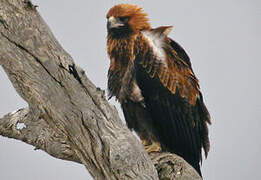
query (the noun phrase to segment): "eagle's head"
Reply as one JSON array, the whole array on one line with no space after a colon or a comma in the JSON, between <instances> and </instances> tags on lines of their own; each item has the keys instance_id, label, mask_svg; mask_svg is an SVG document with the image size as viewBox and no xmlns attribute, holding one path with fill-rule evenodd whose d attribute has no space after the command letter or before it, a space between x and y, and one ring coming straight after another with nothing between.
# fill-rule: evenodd
<instances>
[{"instance_id":1,"label":"eagle's head","mask_svg":"<svg viewBox=\"0 0 261 180\"><path fill-rule=\"evenodd\" d=\"M143 12L142 8L140 8L136 5L128 4L120 4L111 8L107 14L106 19L107 17L107 29L109 34L115 37L122 37L127 36L138 33L140 31L145 29L149 29L151 28L147 14Z\"/></svg>"}]
</instances>

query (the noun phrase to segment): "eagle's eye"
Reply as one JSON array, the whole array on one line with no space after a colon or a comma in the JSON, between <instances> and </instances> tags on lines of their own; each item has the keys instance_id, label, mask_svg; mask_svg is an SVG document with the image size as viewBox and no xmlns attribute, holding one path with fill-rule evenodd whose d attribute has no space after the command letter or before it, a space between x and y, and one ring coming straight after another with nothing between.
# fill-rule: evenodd
<instances>
[{"instance_id":1,"label":"eagle's eye","mask_svg":"<svg viewBox=\"0 0 261 180\"><path fill-rule=\"evenodd\" d=\"M128 22L129 18L130 17L119 17L119 20L124 23Z\"/></svg>"}]
</instances>

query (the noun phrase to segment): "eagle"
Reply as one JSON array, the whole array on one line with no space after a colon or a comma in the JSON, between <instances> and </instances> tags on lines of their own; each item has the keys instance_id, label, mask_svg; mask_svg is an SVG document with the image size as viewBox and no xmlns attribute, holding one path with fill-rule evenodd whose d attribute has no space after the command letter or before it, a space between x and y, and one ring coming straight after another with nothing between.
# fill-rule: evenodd
<instances>
[{"instance_id":1,"label":"eagle","mask_svg":"<svg viewBox=\"0 0 261 180\"><path fill-rule=\"evenodd\" d=\"M121 105L128 128L135 131L140 138L143 145L148 153L155 152L171 152L180 156L193 166L201 176L200 165L202 161L202 149L204 149L206 158L209 151L210 145L208 131L208 124L211 124L209 112L204 104L198 81L192 69L190 59L182 47L168 36L173 26L163 26L152 29L147 15L142 8L132 4L118 4L111 8L106 15L107 21L107 52L110 59L110 64L108 72L108 90L109 98L115 96Z\"/></svg>"}]
</instances>

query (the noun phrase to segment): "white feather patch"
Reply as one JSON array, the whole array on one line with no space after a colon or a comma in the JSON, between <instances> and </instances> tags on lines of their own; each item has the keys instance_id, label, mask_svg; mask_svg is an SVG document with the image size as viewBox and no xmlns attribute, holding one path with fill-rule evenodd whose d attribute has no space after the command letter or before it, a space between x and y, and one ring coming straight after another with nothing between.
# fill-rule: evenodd
<instances>
[{"instance_id":1,"label":"white feather patch","mask_svg":"<svg viewBox=\"0 0 261 180\"><path fill-rule=\"evenodd\" d=\"M157 58L157 59L165 62L163 63L167 65L166 58L166 54L163 48L162 48L164 45L164 40L165 36L159 33L156 33L152 31L146 30L147 31L142 31L142 33L144 36L148 41L152 49L154 54Z\"/></svg>"}]
</instances>

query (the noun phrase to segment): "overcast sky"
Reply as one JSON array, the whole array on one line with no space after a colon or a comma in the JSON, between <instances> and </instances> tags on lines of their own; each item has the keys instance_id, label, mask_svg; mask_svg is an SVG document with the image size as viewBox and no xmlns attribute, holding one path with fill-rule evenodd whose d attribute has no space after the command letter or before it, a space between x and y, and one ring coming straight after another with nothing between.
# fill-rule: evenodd
<instances>
[{"instance_id":1,"label":"overcast sky","mask_svg":"<svg viewBox=\"0 0 261 180\"><path fill-rule=\"evenodd\" d=\"M243 180L247 179L256 180L261 179L260 167L261 137L261 113L260 94L261 90L260 75L261 55L261 0L221 0L217 1L201 0L187 0L123 1L110 0L76 1L33 0L33 3L39 5L38 10L52 30L54 34L63 47L74 59L75 63L83 68L86 72L88 77L99 87L106 89L109 60L106 53L106 21L105 16L109 8L120 2L131 2L140 5L148 14L153 27L164 25L174 25L170 37L176 40L185 48L191 59L194 71L199 80L206 104L211 114L213 124L210 128L211 148L208 159L203 161L202 172L205 180L218 180L222 179L237 180ZM69 180L74 179L81 180L92 179L82 165L53 158L40 150L34 151L32 146L10 139L0 137L0 180L15 180L19 178L23 180ZM1 67L0 70L1 91L0 96L0 117L10 112L27 105L17 94Z\"/></svg>"}]
</instances>

